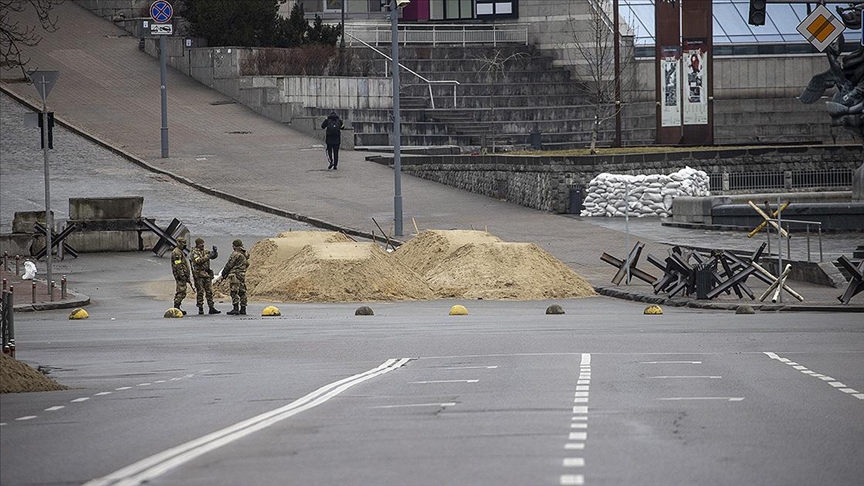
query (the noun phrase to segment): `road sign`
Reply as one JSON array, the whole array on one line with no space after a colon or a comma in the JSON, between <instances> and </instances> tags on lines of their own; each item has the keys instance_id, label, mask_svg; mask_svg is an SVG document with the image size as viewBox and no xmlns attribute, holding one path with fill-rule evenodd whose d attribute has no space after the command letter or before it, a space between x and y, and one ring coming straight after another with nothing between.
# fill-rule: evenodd
<instances>
[{"instance_id":1,"label":"road sign","mask_svg":"<svg viewBox=\"0 0 864 486\"><path fill-rule=\"evenodd\" d=\"M173 24L154 24L156 23L150 25L150 35L173 35Z\"/></svg>"},{"instance_id":2,"label":"road sign","mask_svg":"<svg viewBox=\"0 0 864 486\"><path fill-rule=\"evenodd\" d=\"M170 3L164 0L155 0L150 7L150 15L154 22L161 23L166 23L170 21L173 16L173 8Z\"/></svg>"},{"instance_id":3,"label":"road sign","mask_svg":"<svg viewBox=\"0 0 864 486\"><path fill-rule=\"evenodd\" d=\"M805 18L797 28L798 32L802 34L808 41L822 53L846 28L841 20L836 17L823 5L819 5L814 9L812 13Z\"/></svg>"},{"instance_id":4,"label":"road sign","mask_svg":"<svg viewBox=\"0 0 864 486\"><path fill-rule=\"evenodd\" d=\"M44 102L54 85L59 75L59 71L37 71L29 72L30 79L43 101Z\"/></svg>"}]
</instances>

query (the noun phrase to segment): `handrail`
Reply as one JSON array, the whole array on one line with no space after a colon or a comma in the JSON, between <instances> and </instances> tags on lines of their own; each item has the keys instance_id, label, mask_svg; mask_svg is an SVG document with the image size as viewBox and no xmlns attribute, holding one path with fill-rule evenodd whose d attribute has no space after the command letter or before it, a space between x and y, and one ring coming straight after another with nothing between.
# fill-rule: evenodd
<instances>
[{"instance_id":1,"label":"handrail","mask_svg":"<svg viewBox=\"0 0 864 486\"><path fill-rule=\"evenodd\" d=\"M433 111L435 108L434 95L432 89L432 84L453 84L453 95L454 109L456 106L456 85L462 84L455 80L430 80L426 78L400 63L398 66L417 77L422 81L426 82L429 90L430 98ZM349 33L346 32L345 35L354 39L381 55L391 62L394 60L391 57L373 46Z\"/></svg>"},{"instance_id":2,"label":"handrail","mask_svg":"<svg viewBox=\"0 0 864 486\"><path fill-rule=\"evenodd\" d=\"M524 24L470 24L407 23L399 25L403 45L412 44L450 44L466 46L468 44L491 44L496 47L499 43L515 43L529 45L528 26ZM349 29L360 33L365 32L373 35L375 44L387 42L392 33L390 28L384 24L372 22L352 22L345 25L346 34Z\"/></svg>"}]
</instances>

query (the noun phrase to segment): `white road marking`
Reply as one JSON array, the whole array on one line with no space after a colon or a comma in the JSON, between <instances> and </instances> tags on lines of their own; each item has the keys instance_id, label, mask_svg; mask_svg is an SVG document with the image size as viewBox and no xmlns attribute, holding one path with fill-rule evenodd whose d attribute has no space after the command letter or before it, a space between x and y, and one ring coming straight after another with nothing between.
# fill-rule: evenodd
<instances>
[{"instance_id":1,"label":"white road marking","mask_svg":"<svg viewBox=\"0 0 864 486\"><path fill-rule=\"evenodd\" d=\"M649 361L647 362L640 362L640 364L702 364L702 361Z\"/></svg>"},{"instance_id":2,"label":"white road marking","mask_svg":"<svg viewBox=\"0 0 864 486\"><path fill-rule=\"evenodd\" d=\"M826 381L834 381L836 380L832 377L825 375L824 375L820 377L821 380Z\"/></svg>"},{"instance_id":3,"label":"white road marking","mask_svg":"<svg viewBox=\"0 0 864 486\"><path fill-rule=\"evenodd\" d=\"M44 409L44 411L56 411L65 408L65 406L54 406Z\"/></svg>"},{"instance_id":4,"label":"white road marking","mask_svg":"<svg viewBox=\"0 0 864 486\"><path fill-rule=\"evenodd\" d=\"M468 380L439 380L421 381L407 382L410 384L428 384L449 383L476 383L480 381L476 379L470 379Z\"/></svg>"},{"instance_id":5,"label":"white road marking","mask_svg":"<svg viewBox=\"0 0 864 486\"><path fill-rule=\"evenodd\" d=\"M858 393L858 391L854 389L850 388L842 388L838 390L843 392L851 394Z\"/></svg>"},{"instance_id":6,"label":"white road marking","mask_svg":"<svg viewBox=\"0 0 864 486\"><path fill-rule=\"evenodd\" d=\"M563 463L563 467L584 467L585 463L584 458L573 457L575 458L564 458Z\"/></svg>"},{"instance_id":7,"label":"white road marking","mask_svg":"<svg viewBox=\"0 0 864 486\"><path fill-rule=\"evenodd\" d=\"M572 416L572 421L587 421L587 416L574 416L573 418Z\"/></svg>"},{"instance_id":8,"label":"white road marking","mask_svg":"<svg viewBox=\"0 0 864 486\"><path fill-rule=\"evenodd\" d=\"M473 369L496 369L499 367L496 365L492 366L470 366L454 367L450 367L442 368L445 370L452 370Z\"/></svg>"},{"instance_id":9,"label":"white road marking","mask_svg":"<svg viewBox=\"0 0 864 486\"><path fill-rule=\"evenodd\" d=\"M4 422L2 423L0 423L0 426L4 426L8 424Z\"/></svg>"},{"instance_id":10,"label":"white road marking","mask_svg":"<svg viewBox=\"0 0 864 486\"><path fill-rule=\"evenodd\" d=\"M665 401L674 401L697 400L712 400L735 401L743 401L745 397L670 397L666 398L659 398L656 400Z\"/></svg>"},{"instance_id":11,"label":"white road marking","mask_svg":"<svg viewBox=\"0 0 864 486\"><path fill-rule=\"evenodd\" d=\"M856 398L864 400L864 393L860 393L858 394L853 394L852 396L856 397Z\"/></svg>"},{"instance_id":12,"label":"white road marking","mask_svg":"<svg viewBox=\"0 0 864 486\"><path fill-rule=\"evenodd\" d=\"M147 382L149 383L142 383L137 385L137 386L142 387L147 386L151 386L151 383Z\"/></svg>"},{"instance_id":13,"label":"white road marking","mask_svg":"<svg viewBox=\"0 0 864 486\"><path fill-rule=\"evenodd\" d=\"M151 456L103 477L89 481L83 486L130 486L144 484L161 475L183 464L212 451L323 403L358 384L403 366L411 359L389 359L380 366L324 386L313 392L285 406L264 413L181 445Z\"/></svg>"},{"instance_id":14,"label":"white road marking","mask_svg":"<svg viewBox=\"0 0 864 486\"><path fill-rule=\"evenodd\" d=\"M577 385L586 385L590 384L590 380L587 380L581 379L577 381Z\"/></svg>"},{"instance_id":15,"label":"white road marking","mask_svg":"<svg viewBox=\"0 0 864 486\"><path fill-rule=\"evenodd\" d=\"M588 412L588 407L586 406L574 406L573 409L573 414L587 414Z\"/></svg>"},{"instance_id":16,"label":"white road marking","mask_svg":"<svg viewBox=\"0 0 864 486\"><path fill-rule=\"evenodd\" d=\"M369 408L376 409L387 409L398 408L421 407L437 406L441 407L454 406L457 404L454 402L450 402L448 403L433 403L413 404L397 405L375 406Z\"/></svg>"},{"instance_id":17,"label":"white road marking","mask_svg":"<svg viewBox=\"0 0 864 486\"><path fill-rule=\"evenodd\" d=\"M864 399L864 394L860 393L856 390L848 387L843 383L838 381L832 377L820 373L816 373L797 363L781 357L775 353L771 352L762 352L767 356L773 360L777 360L785 363L800 371L800 372L817 378L828 383L832 387L852 396L860 399Z\"/></svg>"},{"instance_id":18,"label":"white road marking","mask_svg":"<svg viewBox=\"0 0 864 486\"><path fill-rule=\"evenodd\" d=\"M809 369L806 367L801 365L797 365L792 367L795 368L795 369L803 371Z\"/></svg>"},{"instance_id":19,"label":"white road marking","mask_svg":"<svg viewBox=\"0 0 864 486\"><path fill-rule=\"evenodd\" d=\"M572 432L568 435L569 440L580 440L582 441L587 440L587 432Z\"/></svg>"},{"instance_id":20,"label":"white road marking","mask_svg":"<svg viewBox=\"0 0 864 486\"><path fill-rule=\"evenodd\" d=\"M560 486L582 486L585 484L583 475L562 475L560 479Z\"/></svg>"},{"instance_id":21,"label":"white road marking","mask_svg":"<svg viewBox=\"0 0 864 486\"><path fill-rule=\"evenodd\" d=\"M32 416L24 416L14 419L17 421L24 421L31 420L37 418L37 416L30 415Z\"/></svg>"},{"instance_id":22,"label":"white road marking","mask_svg":"<svg viewBox=\"0 0 864 486\"><path fill-rule=\"evenodd\" d=\"M587 385L579 385L581 386L577 386L576 389L578 391L587 391L589 390L589 386Z\"/></svg>"},{"instance_id":23,"label":"white road marking","mask_svg":"<svg viewBox=\"0 0 864 486\"><path fill-rule=\"evenodd\" d=\"M833 387L837 388L846 387L846 385L840 382L829 382L828 384Z\"/></svg>"},{"instance_id":24,"label":"white road marking","mask_svg":"<svg viewBox=\"0 0 864 486\"><path fill-rule=\"evenodd\" d=\"M106 391L104 392L100 392L93 395L95 396L103 396L112 394L114 392Z\"/></svg>"},{"instance_id":25,"label":"white road marking","mask_svg":"<svg viewBox=\"0 0 864 486\"><path fill-rule=\"evenodd\" d=\"M582 450L585 448L585 444L581 442L577 442L573 443L569 443L565 444L565 450Z\"/></svg>"},{"instance_id":26,"label":"white road marking","mask_svg":"<svg viewBox=\"0 0 864 486\"><path fill-rule=\"evenodd\" d=\"M590 365L591 363L591 357L590 353L582 353L581 361L581 365L583 366Z\"/></svg>"},{"instance_id":27,"label":"white road marking","mask_svg":"<svg viewBox=\"0 0 864 486\"><path fill-rule=\"evenodd\" d=\"M165 380L158 380L153 383L164 383L167 381Z\"/></svg>"},{"instance_id":28,"label":"white road marking","mask_svg":"<svg viewBox=\"0 0 864 486\"><path fill-rule=\"evenodd\" d=\"M569 426L573 429L587 429L588 425L587 423L571 423L571 426Z\"/></svg>"},{"instance_id":29,"label":"white road marking","mask_svg":"<svg viewBox=\"0 0 864 486\"><path fill-rule=\"evenodd\" d=\"M590 391L577 391L574 396L579 397L585 397L589 396Z\"/></svg>"},{"instance_id":30,"label":"white road marking","mask_svg":"<svg viewBox=\"0 0 864 486\"><path fill-rule=\"evenodd\" d=\"M90 399L90 397L82 397L80 398L74 399L69 402L74 403L82 402L86 401Z\"/></svg>"},{"instance_id":31,"label":"white road marking","mask_svg":"<svg viewBox=\"0 0 864 486\"><path fill-rule=\"evenodd\" d=\"M588 403L589 399L586 397L578 397L574 398L574 403Z\"/></svg>"},{"instance_id":32,"label":"white road marking","mask_svg":"<svg viewBox=\"0 0 864 486\"><path fill-rule=\"evenodd\" d=\"M115 388L115 391L121 391L130 389L133 387L126 386L124 387Z\"/></svg>"},{"instance_id":33,"label":"white road marking","mask_svg":"<svg viewBox=\"0 0 864 486\"><path fill-rule=\"evenodd\" d=\"M719 379L723 377L717 375L702 375L704 376L695 375L691 376L687 375L661 375L659 376L651 376L647 378L652 379L686 379L690 378L697 379Z\"/></svg>"}]
</instances>

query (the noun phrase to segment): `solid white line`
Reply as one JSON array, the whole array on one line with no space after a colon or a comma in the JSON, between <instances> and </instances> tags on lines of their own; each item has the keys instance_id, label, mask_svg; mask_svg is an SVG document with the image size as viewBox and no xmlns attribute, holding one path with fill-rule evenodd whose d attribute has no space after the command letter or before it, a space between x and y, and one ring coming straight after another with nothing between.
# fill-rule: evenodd
<instances>
[{"instance_id":1,"label":"solid white line","mask_svg":"<svg viewBox=\"0 0 864 486\"><path fill-rule=\"evenodd\" d=\"M581 441L587 440L587 432L571 432L568 437L569 440L583 440Z\"/></svg>"},{"instance_id":2,"label":"solid white line","mask_svg":"<svg viewBox=\"0 0 864 486\"><path fill-rule=\"evenodd\" d=\"M677 376L673 375L662 375L660 376L651 376L647 378L652 379L673 379L696 378L719 379L722 377L721 376L715 375L693 376L681 375Z\"/></svg>"},{"instance_id":3,"label":"solid white line","mask_svg":"<svg viewBox=\"0 0 864 486\"><path fill-rule=\"evenodd\" d=\"M577 458L563 458L563 467L584 467L585 463L584 458L575 457Z\"/></svg>"},{"instance_id":4,"label":"solid white line","mask_svg":"<svg viewBox=\"0 0 864 486\"><path fill-rule=\"evenodd\" d=\"M409 362L409 358L390 359L378 367L329 384L287 405L259 415L151 456L103 477L88 481L84 486L118 485L127 486L143 484L189 461L302 412L322 404L353 386L398 368Z\"/></svg>"},{"instance_id":5,"label":"solid white line","mask_svg":"<svg viewBox=\"0 0 864 486\"><path fill-rule=\"evenodd\" d=\"M74 399L69 402L74 403L82 402L86 401L90 399L89 397L82 397L80 398Z\"/></svg>"},{"instance_id":6,"label":"solid white line","mask_svg":"<svg viewBox=\"0 0 864 486\"><path fill-rule=\"evenodd\" d=\"M14 419L17 421L24 421L31 420L37 418L37 416L32 416L32 415L30 416L24 416Z\"/></svg>"},{"instance_id":7,"label":"solid white line","mask_svg":"<svg viewBox=\"0 0 864 486\"><path fill-rule=\"evenodd\" d=\"M496 369L499 367L496 365L494 366L470 366L454 367L450 367L442 368L445 370L451 370L472 369Z\"/></svg>"},{"instance_id":8,"label":"solid white line","mask_svg":"<svg viewBox=\"0 0 864 486\"><path fill-rule=\"evenodd\" d=\"M437 406L441 407L454 406L457 404L454 402L450 402L448 403L433 403L413 404L397 405L375 406L369 408L376 409L387 409L398 408L421 407Z\"/></svg>"},{"instance_id":9,"label":"solid white line","mask_svg":"<svg viewBox=\"0 0 864 486\"><path fill-rule=\"evenodd\" d=\"M582 353L581 362L580 364L583 366L592 364L591 363L591 357L590 353Z\"/></svg>"},{"instance_id":10,"label":"solid white line","mask_svg":"<svg viewBox=\"0 0 864 486\"><path fill-rule=\"evenodd\" d=\"M476 383L480 381L476 379L472 379L470 380L439 380L425 381L421 381L407 382L410 384L427 384L450 383Z\"/></svg>"},{"instance_id":11,"label":"solid white line","mask_svg":"<svg viewBox=\"0 0 864 486\"><path fill-rule=\"evenodd\" d=\"M673 401L696 400L712 400L735 401L743 401L745 397L671 397L667 398L659 398L656 400L665 401Z\"/></svg>"},{"instance_id":12,"label":"solid white line","mask_svg":"<svg viewBox=\"0 0 864 486\"><path fill-rule=\"evenodd\" d=\"M640 364L702 364L702 361L650 361L648 362L640 362Z\"/></svg>"},{"instance_id":13,"label":"solid white line","mask_svg":"<svg viewBox=\"0 0 864 486\"><path fill-rule=\"evenodd\" d=\"M561 475L560 482L561 486L584 486L584 475Z\"/></svg>"},{"instance_id":14,"label":"solid white line","mask_svg":"<svg viewBox=\"0 0 864 486\"><path fill-rule=\"evenodd\" d=\"M95 396L103 396L112 394L114 392L107 391L105 392L100 392L93 395Z\"/></svg>"},{"instance_id":15,"label":"solid white line","mask_svg":"<svg viewBox=\"0 0 864 486\"><path fill-rule=\"evenodd\" d=\"M575 442L577 443L569 443L565 444L565 450L582 450L585 448L585 444L580 442Z\"/></svg>"}]
</instances>

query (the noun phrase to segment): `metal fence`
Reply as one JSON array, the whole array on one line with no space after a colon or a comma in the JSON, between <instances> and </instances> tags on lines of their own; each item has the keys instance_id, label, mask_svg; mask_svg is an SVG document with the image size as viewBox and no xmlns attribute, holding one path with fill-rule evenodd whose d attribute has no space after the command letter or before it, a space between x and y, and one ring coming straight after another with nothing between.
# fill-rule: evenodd
<instances>
[{"instance_id":1,"label":"metal fence","mask_svg":"<svg viewBox=\"0 0 864 486\"><path fill-rule=\"evenodd\" d=\"M710 192L721 194L726 192L821 189L851 189L854 169L814 169L812 170L778 171L772 172L726 172L709 174Z\"/></svg>"},{"instance_id":2,"label":"metal fence","mask_svg":"<svg viewBox=\"0 0 864 486\"><path fill-rule=\"evenodd\" d=\"M455 45L464 47L471 44L491 45L496 46L500 44L513 44L528 45L528 25L512 24L496 24L492 25L478 24L466 25L450 24L405 24L399 26L398 38L401 45ZM349 23L345 25L346 38L353 45L352 39L357 39L373 45L390 45L392 37L390 25L377 23Z\"/></svg>"}]
</instances>

